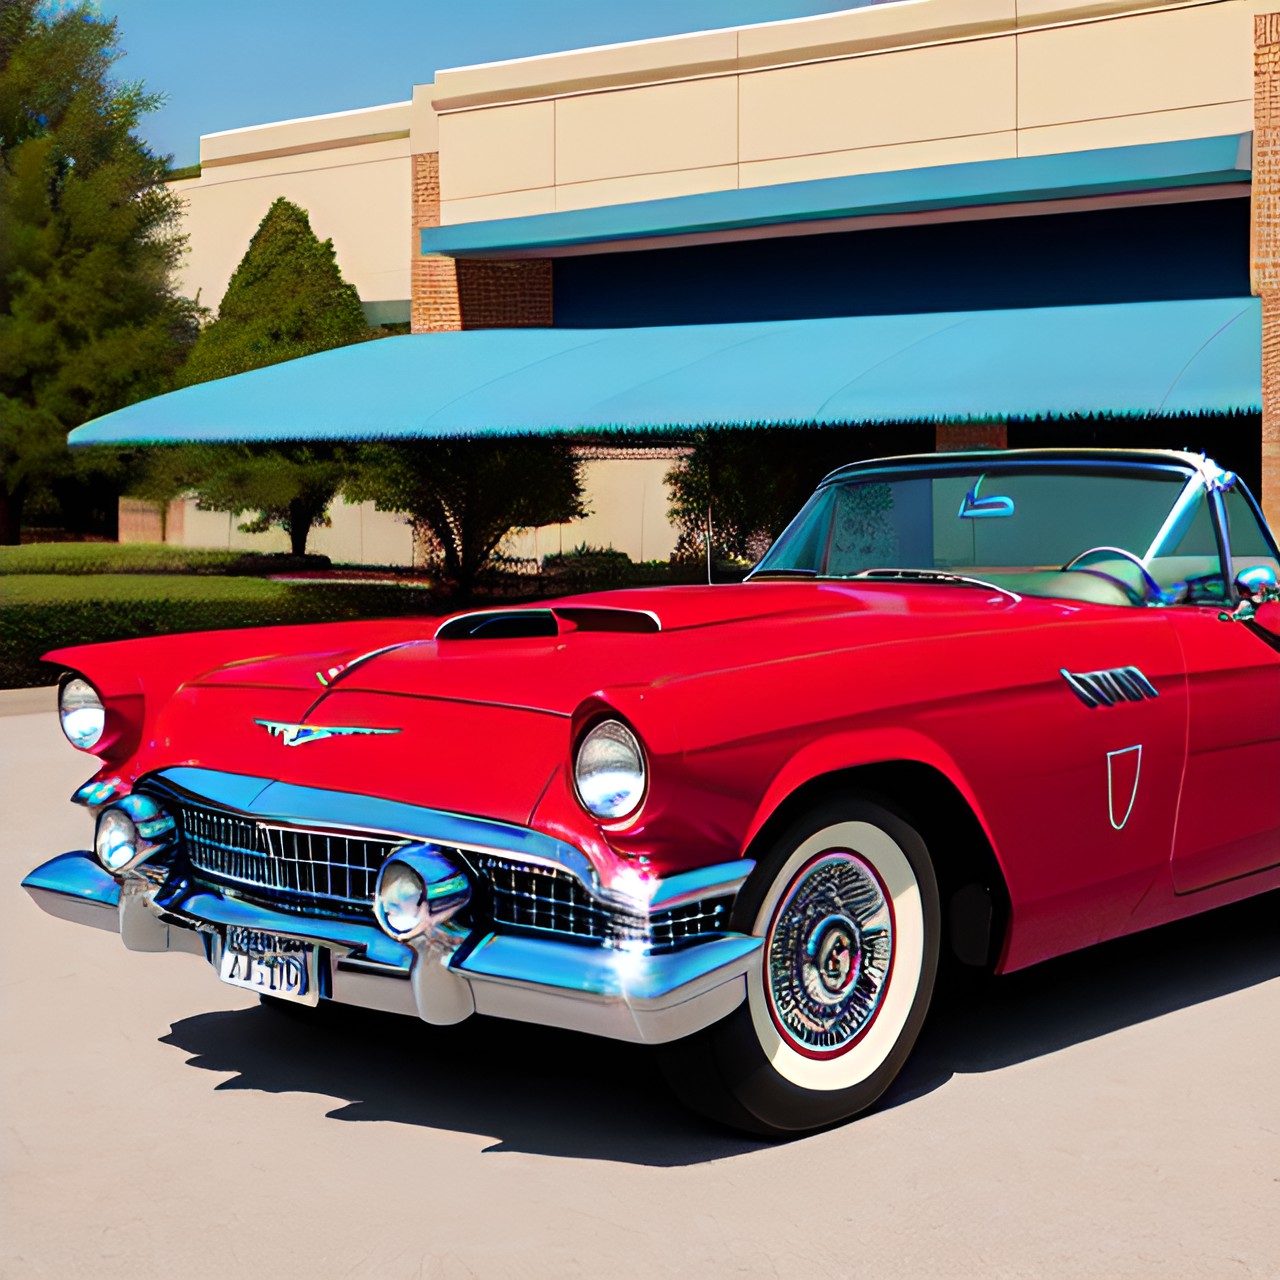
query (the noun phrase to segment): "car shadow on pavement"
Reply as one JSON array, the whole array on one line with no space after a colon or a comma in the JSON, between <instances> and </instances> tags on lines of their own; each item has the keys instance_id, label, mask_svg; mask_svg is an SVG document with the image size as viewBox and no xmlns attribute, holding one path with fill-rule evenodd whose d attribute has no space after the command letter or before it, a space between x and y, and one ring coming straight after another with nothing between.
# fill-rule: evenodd
<instances>
[{"instance_id":1,"label":"car shadow on pavement","mask_svg":"<svg viewBox=\"0 0 1280 1280\"><path fill-rule=\"evenodd\" d=\"M997 979L985 979L940 993L913 1056L877 1108L883 1111L938 1089L954 1075L996 1070L1280 977L1280 892L1273 892L1181 921L1099 945Z\"/></svg>"},{"instance_id":2,"label":"car shadow on pavement","mask_svg":"<svg viewBox=\"0 0 1280 1280\"><path fill-rule=\"evenodd\" d=\"M650 1050L641 1046L505 1020L476 1017L453 1027L433 1027L402 1016L338 1007L293 1011L262 1007L198 1015L175 1023L161 1042L191 1053L190 1066L236 1074L217 1088L322 1094L346 1101L327 1115L338 1120L395 1122L496 1138L486 1151L520 1152L658 1166L689 1166L743 1153L768 1144L720 1129L683 1110L667 1091Z\"/></svg>"},{"instance_id":3,"label":"car shadow on pavement","mask_svg":"<svg viewBox=\"0 0 1280 1280\"><path fill-rule=\"evenodd\" d=\"M190 1065L231 1076L217 1088L312 1093L344 1100L329 1117L349 1121L389 1121L496 1138L489 1149L667 1167L698 1164L755 1151L768 1144L714 1127L680 1108L664 1086L650 1051L638 1046L496 1019L474 1018L455 1027L436 1028L401 1017L343 1008L289 1011L256 1008L199 1015L176 1022L161 1041L191 1054ZM954 1075L997 1070L1280 976L1280 892L1054 960L1019 973L950 990L936 1003L916 1051L877 1109L884 1111L943 1087Z\"/></svg>"}]
</instances>

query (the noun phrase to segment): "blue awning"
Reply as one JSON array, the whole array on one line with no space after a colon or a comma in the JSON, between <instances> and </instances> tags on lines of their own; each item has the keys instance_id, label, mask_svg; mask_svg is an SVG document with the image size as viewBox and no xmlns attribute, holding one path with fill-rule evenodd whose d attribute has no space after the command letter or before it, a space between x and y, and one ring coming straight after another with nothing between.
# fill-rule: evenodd
<instances>
[{"instance_id":1,"label":"blue awning","mask_svg":"<svg viewBox=\"0 0 1280 1280\"><path fill-rule=\"evenodd\" d=\"M683 237L729 236L779 224L818 230L868 217L884 217L977 206L994 206L1217 186L1246 188L1251 178L1251 134L1238 134L1140 145L945 165L735 189L622 204L424 228L420 233L421 253L455 256L545 256L581 248L625 242L677 242Z\"/></svg>"},{"instance_id":2,"label":"blue awning","mask_svg":"<svg viewBox=\"0 0 1280 1280\"><path fill-rule=\"evenodd\" d=\"M963 420L1087 414L1169 415L1196 412L1261 411L1261 305L1254 297L1131 304L600 330L540 329L471 331L392 337L341 348L155 397L94 420L70 433L71 444L400 438L690 428L752 424L819 424Z\"/></svg>"}]
</instances>

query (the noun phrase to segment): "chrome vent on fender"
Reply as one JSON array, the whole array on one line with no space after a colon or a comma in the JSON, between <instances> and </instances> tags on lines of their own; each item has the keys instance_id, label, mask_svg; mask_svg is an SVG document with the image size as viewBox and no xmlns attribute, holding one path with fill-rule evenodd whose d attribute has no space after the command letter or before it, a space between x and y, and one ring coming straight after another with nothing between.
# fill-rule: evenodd
<instances>
[{"instance_id":1,"label":"chrome vent on fender","mask_svg":"<svg viewBox=\"0 0 1280 1280\"><path fill-rule=\"evenodd\" d=\"M1121 701L1138 702L1159 697L1158 691L1137 667L1130 666L1084 673L1074 673L1060 668L1060 673L1073 693L1088 707L1112 706Z\"/></svg>"}]
</instances>

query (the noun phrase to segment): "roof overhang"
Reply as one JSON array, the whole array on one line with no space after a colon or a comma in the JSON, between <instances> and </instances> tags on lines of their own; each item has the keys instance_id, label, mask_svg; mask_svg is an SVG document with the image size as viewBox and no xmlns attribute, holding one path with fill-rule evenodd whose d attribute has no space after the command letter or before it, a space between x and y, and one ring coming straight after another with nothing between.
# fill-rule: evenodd
<instances>
[{"instance_id":1,"label":"roof overhang","mask_svg":"<svg viewBox=\"0 0 1280 1280\"><path fill-rule=\"evenodd\" d=\"M1007 216L1020 212L1053 212L1064 207L1247 195L1251 178L1252 135L1248 133L1143 145L949 165L739 189L569 211L424 228L420 233L421 253L461 257L517 258L644 248L782 234L811 234L940 217Z\"/></svg>"},{"instance_id":2,"label":"roof overhang","mask_svg":"<svg viewBox=\"0 0 1280 1280\"><path fill-rule=\"evenodd\" d=\"M1162 415L1261 410L1261 303L1253 297L1165 302L620 329L521 329L419 334L365 342L172 392L116 411L72 431L71 444L416 438L691 429L759 424L823 425L907 421L956 421L1095 414Z\"/></svg>"}]
</instances>

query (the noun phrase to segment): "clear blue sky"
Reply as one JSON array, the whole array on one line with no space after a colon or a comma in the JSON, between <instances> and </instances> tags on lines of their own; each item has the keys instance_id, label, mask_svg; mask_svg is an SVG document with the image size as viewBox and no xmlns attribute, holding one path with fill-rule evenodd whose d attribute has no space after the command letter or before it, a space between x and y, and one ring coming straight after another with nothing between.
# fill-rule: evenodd
<instances>
[{"instance_id":1,"label":"clear blue sky","mask_svg":"<svg viewBox=\"0 0 1280 1280\"><path fill-rule=\"evenodd\" d=\"M196 162L200 134L276 120L351 109L409 98L413 84L431 80L436 69L581 47L848 9L877 0L516 0L296 0L98 0L103 15L117 18L124 57L116 66L117 75L167 95L166 106L143 120L142 133L156 152L173 154L177 166Z\"/></svg>"}]
</instances>

